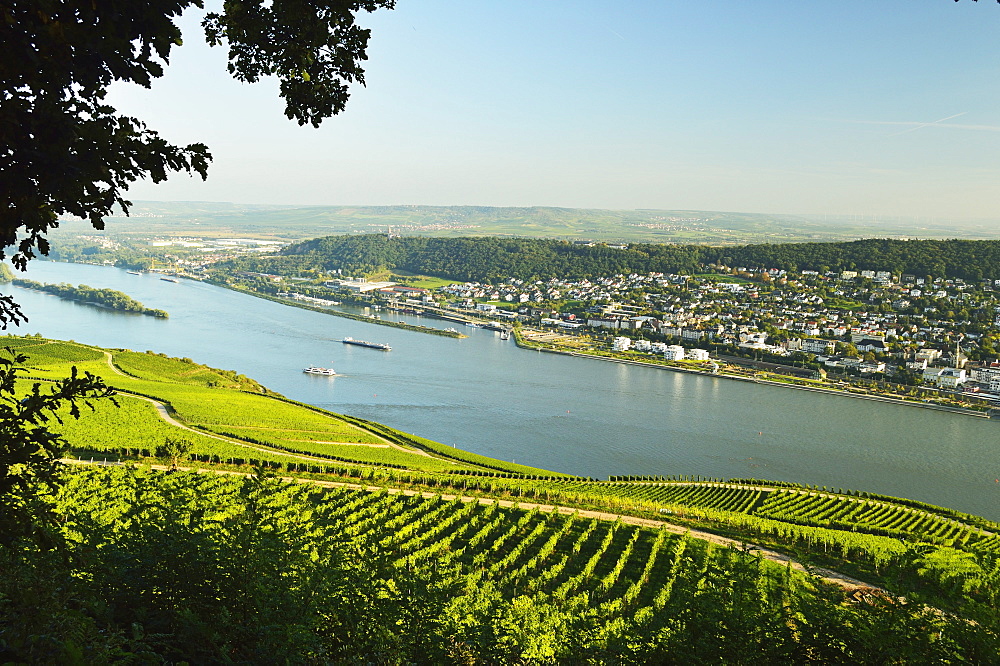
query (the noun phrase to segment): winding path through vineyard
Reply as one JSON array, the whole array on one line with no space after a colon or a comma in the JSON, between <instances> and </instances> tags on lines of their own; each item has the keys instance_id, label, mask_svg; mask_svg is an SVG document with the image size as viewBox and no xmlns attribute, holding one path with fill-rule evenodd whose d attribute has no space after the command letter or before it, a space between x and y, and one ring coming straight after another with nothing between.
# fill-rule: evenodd
<instances>
[{"instance_id":1,"label":"winding path through vineyard","mask_svg":"<svg viewBox=\"0 0 1000 666\"><path fill-rule=\"evenodd\" d=\"M197 430L186 425L172 416L167 406L162 402L139 394L131 393L126 390L118 389L118 391L152 403L163 421L177 428L252 450L313 462L326 462L324 458L286 452L273 448L257 446L238 440ZM368 446L378 448L391 448L409 454L431 458L454 466L455 462L444 458L440 458L420 449L404 447L381 436L376 433L372 433L382 444L368 444L349 442L321 442L329 444ZM106 362L110 370L120 376L132 376L121 370L114 362L113 354L109 351L104 351Z\"/></svg>"},{"instance_id":2,"label":"winding path through vineyard","mask_svg":"<svg viewBox=\"0 0 1000 666\"><path fill-rule=\"evenodd\" d=\"M739 550L748 549L758 552L764 559L788 566L797 571L808 573L827 583L834 584L849 590L864 588L882 591L876 586L829 569L805 566L786 555L742 540L734 539L661 521L599 511L578 509L566 506L450 494L391 487L366 485L343 482L322 481L283 476L282 480L291 483L306 483L327 488L345 488L372 492L381 491L402 496L417 496L428 499L438 497L445 501L458 500L465 503L494 504L507 508L515 508L527 511L554 512L565 515L577 515L581 517L656 529L663 529L675 534L688 535L693 538L706 541L715 545ZM222 475L253 476L252 473L223 470L207 470L191 467L177 467L182 471L208 472ZM82 460L62 459L64 463L81 464L99 464ZM171 469L164 465L151 465L153 469L165 471Z\"/></svg>"},{"instance_id":3,"label":"winding path through vineyard","mask_svg":"<svg viewBox=\"0 0 1000 666\"><path fill-rule=\"evenodd\" d=\"M257 446L238 440L197 430L178 421L170 415L168 408L162 402L143 396L135 394L127 394L132 397L150 402L156 409L161 419L173 426L183 430L255 451L284 456L296 459L313 462L328 462L324 459L285 452L279 449ZM118 390L122 393L128 392Z\"/></svg>"}]
</instances>

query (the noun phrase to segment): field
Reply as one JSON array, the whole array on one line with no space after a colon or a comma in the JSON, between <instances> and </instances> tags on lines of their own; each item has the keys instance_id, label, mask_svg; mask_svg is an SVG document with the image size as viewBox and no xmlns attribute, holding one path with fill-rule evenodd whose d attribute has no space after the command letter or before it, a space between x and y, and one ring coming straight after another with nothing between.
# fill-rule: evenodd
<instances>
[{"instance_id":1,"label":"field","mask_svg":"<svg viewBox=\"0 0 1000 666\"><path fill-rule=\"evenodd\" d=\"M214 463L238 467L256 461L291 472L371 480L402 487L447 489L463 495L531 500L674 522L730 536L746 536L780 549L818 551L824 559L850 561L852 567L877 576L887 566L909 558L912 543L990 556L1000 553L1000 526L979 517L899 499L738 480L666 479L662 477L626 477L602 481L575 478L480 456L362 419L334 414L273 395L251 379L182 359L33 338L8 338L28 359L24 388L30 380L64 377L70 364L103 377L119 391L119 408L99 402L78 421L67 417L56 428L82 457L128 457L148 460L168 438L180 436L192 442L190 457L196 463Z\"/></svg>"},{"instance_id":2,"label":"field","mask_svg":"<svg viewBox=\"0 0 1000 666\"><path fill-rule=\"evenodd\" d=\"M400 271L395 271L387 275L385 279L398 282L407 286L432 290L447 286L454 283L454 280L423 275L415 275ZM369 278L372 279L382 279L380 278Z\"/></svg>"},{"instance_id":3,"label":"field","mask_svg":"<svg viewBox=\"0 0 1000 666\"><path fill-rule=\"evenodd\" d=\"M478 456L377 424L285 400L247 378L182 359L33 338L7 338L27 359L18 391L67 375L70 364L104 377L119 390L117 407L100 400L78 420L61 413L62 424L53 424L83 461L128 458L140 465L72 466L55 503L58 528L77 563L72 601L89 599L69 617L66 608L21 592L25 566L44 568L60 558L24 558L0 584L0 622L10 609L23 627L39 604L61 620L44 635L100 644L110 636L132 636L138 652L151 650L145 640L164 641L178 662L253 661L266 652L269 662L297 661L307 651L314 661L348 660L367 654L374 663L788 663L989 663L1000 642L1000 524L910 500L745 479L612 477L605 481L564 476ZM177 473L150 470L158 446L177 435L192 441L192 452ZM113 632L84 630L75 623L96 608ZM329 486L280 482L268 468ZM276 625L290 630L283 640L270 633ZM783 552L804 566L781 564ZM289 653L271 654L286 639ZM230 475L203 473L218 465ZM841 571L863 583L816 567Z\"/></svg>"},{"instance_id":4,"label":"field","mask_svg":"<svg viewBox=\"0 0 1000 666\"><path fill-rule=\"evenodd\" d=\"M845 218L710 211L670 210L616 210L537 207L431 206L262 206L204 202L134 202L132 218L108 217L106 235L144 238L152 236L241 237L294 240L344 233L385 233L390 230L405 235L456 236L508 236L607 241L698 243L720 245L729 244L851 240L864 237L997 238L997 225L981 221L956 227L955 222L913 225L911 220L880 219L877 223ZM51 236L57 244L60 238L73 237L73 233L59 228ZM88 229L89 236L101 234Z\"/></svg>"},{"instance_id":5,"label":"field","mask_svg":"<svg viewBox=\"0 0 1000 666\"><path fill-rule=\"evenodd\" d=\"M170 474L124 468L76 470L57 500L57 512L72 547L86 553L78 594L98 594L125 626L138 627L178 613L166 626L212 626L212 632L163 633L160 640L178 640L174 651L195 661L217 661L197 654L232 625L247 633L239 648L275 649L266 626L294 626L288 639L295 650L315 650L319 636L337 636L324 650L329 661L379 654L380 663L752 663L915 663L920 661L977 663L996 650L995 617L980 616L978 625L919 603L900 604L875 589L849 593L767 560L749 549L719 547L684 535L574 514L502 506L495 501L469 502L435 496L407 496L381 490L323 489L261 477L238 478L206 474Z\"/></svg>"}]
</instances>

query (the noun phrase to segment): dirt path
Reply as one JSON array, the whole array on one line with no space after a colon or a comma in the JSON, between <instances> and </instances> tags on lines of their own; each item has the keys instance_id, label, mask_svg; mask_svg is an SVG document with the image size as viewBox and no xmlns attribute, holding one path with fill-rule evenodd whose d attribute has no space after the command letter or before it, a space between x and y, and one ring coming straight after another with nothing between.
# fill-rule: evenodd
<instances>
[{"instance_id":1,"label":"dirt path","mask_svg":"<svg viewBox=\"0 0 1000 666\"><path fill-rule=\"evenodd\" d=\"M314 440L290 440L288 441L309 442L324 444L358 446L365 446L379 448L392 448L407 453L433 458L440 461L455 464L454 462L443 458L439 458L427 452L420 449L404 447L388 440L373 432L361 429L362 430L379 440L379 443L345 442L341 442ZM323 433L326 431L285 429L262 427L255 427L253 429L260 430L268 430L280 432L292 432ZM350 424L354 428L359 428Z\"/></svg>"},{"instance_id":2,"label":"dirt path","mask_svg":"<svg viewBox=\"0 0 1000 666\"><path fill-rule=\"evenodd\" d=\"M130 393L126 390L118 389L121 393L145 400L153 404L156 408L162 420L175 427L209 437L251 450L285 456L312 462L331 462L328 459L289 453L265 447L260 447L240 441L200 431L187 426L173 418L169 413L165 405L153 399ZM318 442L323 443L343 445L368 446L379 448L392 448L406 453L430 458L454 465L458 463L449 459L440 458L420 449L403 447L382 437L375 433L369 433L382 443L376 444L337 442ZM109 351L104 351L107 364L110 370L120 376L127 377L131 376L118 369L113 360L113 354ZM360 462L356 464L366 464Z\"/></svg>"},{"instance_id":3,"label":"dirt path","mask_svg":"<svg viewBox=\"0 0 1000 666\"><path fill-rule=\"evenodd\" d=\"M330 459L286 452L278 449L260 446L195 429L184 424L172 417L166 405L154 399L116 389L123 395L149 402L155 407L161 419L174 427L203 436L215 439L250 450L286 457L304 462L328 464L342 462ZM456 462L434 456L422 451L402 447L386 440L382 440L384 444L361 444L350 443L350 445L363 446L378 448L394 448L404 452L423 456L451 464L458 464ZM378 463L367 463L359 461L351 461L350 464L365 466L378 466ZM344 445L349 443L334 443Z\"/></svg>"},{"instance_id":4,"label":"dirt path","mask_svg":"<svg viewBox=\"0 0 1000 666\"><path fill-rule=\"evenodd\" d=\"M251 444L238 440L227 438L223 436L209 433L192 428L178 421L172 417L164 404L154 399L121 391L122 393L131 397L147 401L155 407L161 419L174 427L203 436L219 440L237 446L251 450L289 458L306 462L329 464L334 461L327 459L286 452L280 450ZM350 463L355 464L364 465L364 463Z\"/></svg>"},{"instance_id":5,"label":"dirt path","mask_svg":"<svg viewBox=\"0 0 1000 666\"><path fill-rule=\"evenodd\" d=\"M130 376L123 372L114 364L112 352L108 351L104 351L104 356L105 354L107 364L111 370L111 371L120 376Z\"/></svg>"},{"instance_id":6,"label":"dirt path","mask_svg":"<svg viewBox=\"0 0 1000 666\"><path fill-rule=\"evenodd\" d=\"M449 501L457 499L463 502L487 505L495 503L502 507L526 510L537 509L542 512L556 512L563 515L574 515L606 521L620 521L625 524L666 530L674 534L685 535L723 547L730 547L738 549L748 548L761 554L764 559L783 565L790 565L794 570L812 575L827 583L834 584L849 590L861 588L880 589L873 585L829 569L813 567L807 568L787 555L742 540L734 539L661 521L599 511L577 509L565 506L442 493L340 482L314 480L283 476L282 480L291 483L310 484L326 488L341 488L361 490L372 492L384 490L388 493L403 496L417 496L428 499L439 496L444 500ZM238 476L252 476L252 473L223 470L204 470L188 467L178 467L183 471L193 471ZM64 458L63 462L74 464L91 464L85 461ZM165 470L170 469L163 465L152 465L152 469Z\"/></svg>"}]
</instances>

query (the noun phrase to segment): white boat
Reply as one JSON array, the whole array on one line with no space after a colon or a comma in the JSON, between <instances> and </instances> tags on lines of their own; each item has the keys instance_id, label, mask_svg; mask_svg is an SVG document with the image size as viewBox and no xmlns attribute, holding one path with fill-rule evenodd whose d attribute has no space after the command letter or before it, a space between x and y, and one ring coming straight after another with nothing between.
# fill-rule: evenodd
<instances>
[{"instance_id":1,"label":"white boat","mask_svg":"<svg viewBox=\"0 0 1000 666\"><path fill-rule=\"evenodd\" d=\"M325 368L313 366L309 366L303 370L304 373L317 375L332 376L336 376L337 374L333 368Z\"/></svg>"},{"instance_id":2,"label":"white boat","mask_svg":"<svg viewBox=\"0 0 1000 666\"><path fill-rule=\"evenodd\" d=\"M466 321L465 326L475 328L480 328L481 324L473 322L467 322Z\"/></svg>"},{"instance_id":3,"label":"white boat","mask_svg":"<svg viewBox=\"0 0 1000 666\"><path fill-rule=\"evenodd\" d=\"M510 338L510 332L506 330L502 330L500 334L500 339L503 340L509 340Z\"/></svg>"}]
</instances>

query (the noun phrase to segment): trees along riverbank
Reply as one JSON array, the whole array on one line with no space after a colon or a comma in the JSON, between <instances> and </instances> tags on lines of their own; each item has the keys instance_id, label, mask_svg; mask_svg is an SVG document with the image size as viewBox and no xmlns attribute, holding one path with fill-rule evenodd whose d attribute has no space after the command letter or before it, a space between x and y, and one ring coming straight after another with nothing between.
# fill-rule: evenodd
<instances>
[{"instance_id":1,"label":"trees along riverbank","mask_svg":"<svg viewBox=\"0 0 1000 666\"><path fill-rule=\"evenodd\" d=\"M25 279L13 279L12 283L17 286L53 294L61 298L99 306L116 311L141 314L162 318L168 318L168 314L165 310L148 308L126 294L117 290L95 288L82 284L76 287L69 284L47 284Z\"/></svg>"}]
</instances>

